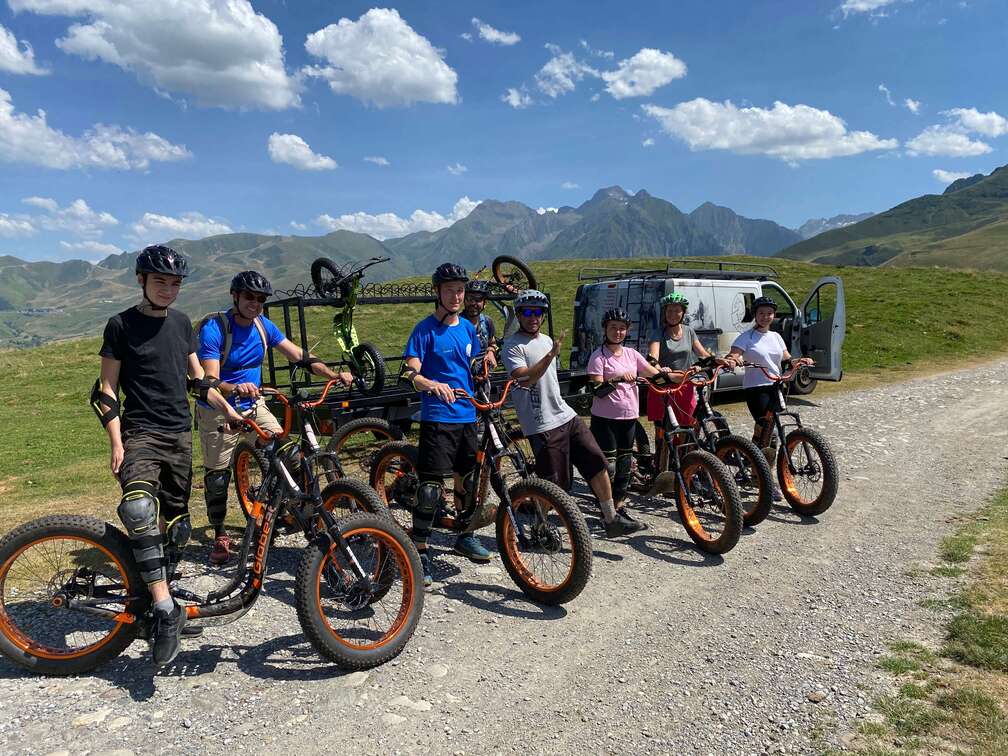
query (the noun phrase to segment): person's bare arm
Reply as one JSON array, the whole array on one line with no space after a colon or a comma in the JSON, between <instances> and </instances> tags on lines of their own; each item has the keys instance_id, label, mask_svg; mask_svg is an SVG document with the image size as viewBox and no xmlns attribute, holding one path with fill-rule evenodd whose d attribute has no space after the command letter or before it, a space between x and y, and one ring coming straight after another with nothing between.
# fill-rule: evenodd
<instances>
[{"instance_id":1,"label":"person's bare arm","mask_svg":"<svg viewBox=\"0 0 1008 756\"><path fill-rule=\"evenodd\" d=\"M208 388L206 395L206 403L225 414L231 425L242 423L242 416L227 401L217 388ZM195 352L189 354L187 367L189 378L196 380L201 380L207 377L198 357ZM214 378L217 376L208 376Z\"/></svg>"},{"instance_id":2,"label":"person's bare arm","mask_svg":"<svg viewBox=\"0 0 1008 756\"><path fill-rule=\"evenodd\" d=\"M531 366L517 368L511 372L511 378L517 381L524 386L530 386L535 384L549 368L552 363L557 357L562 347L562 343L566 335L566 331L562 331L558 337L554 342L553 347L539 360Z\"/></svg>"},{"instance_id":3,"label":"person's bare arm","mask_svg":"<svg viewBox=\"0 0 1008 756\"><path fill-rule=\"evenodd\" d=\"M353 375L346 371L338 373L334 371L321 361L311 362L309 369L311 373L331 380L336 378L345 386L351 385L353 381ZM291 362L303 362L313 357L310 352L301 348L285 337L275 348Z\"/></svg>"},{"instance_id":4,"label":"person's bare arm","mask_svg":"<svg viewBox=\"0 0 1008 756\"><path fill-rule=\"evenodd\" d=\"M422 376L419 372L422 366L420 359L416 357L411 357L406 360L406 367L413 372L410 382L416 391L423 392L428 392L434 394L443 401L450 404L456 400L454 389L447 384L435 381L426 377Z\"/></svg>"}]
</instances>

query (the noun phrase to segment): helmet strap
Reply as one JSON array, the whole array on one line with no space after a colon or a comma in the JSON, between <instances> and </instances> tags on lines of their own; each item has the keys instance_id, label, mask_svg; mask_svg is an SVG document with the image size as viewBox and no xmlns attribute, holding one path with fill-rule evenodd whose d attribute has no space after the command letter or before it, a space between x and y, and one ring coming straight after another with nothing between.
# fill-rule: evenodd
<instances>
[{"instance_id":1,"label":"helmet strap","mask_svg":"<svg viewBox=\"0 0 1008 756\"><path fill-rule=\"evenodd\" d=\"M147 296L146 289L148 277L148 273L142 273L142 291L143 301L138 307L139 310L144 313L150 312L159 315L166 312L169 307L162 307L155 305L151 299Z\"/></svg>"}]
</instances>

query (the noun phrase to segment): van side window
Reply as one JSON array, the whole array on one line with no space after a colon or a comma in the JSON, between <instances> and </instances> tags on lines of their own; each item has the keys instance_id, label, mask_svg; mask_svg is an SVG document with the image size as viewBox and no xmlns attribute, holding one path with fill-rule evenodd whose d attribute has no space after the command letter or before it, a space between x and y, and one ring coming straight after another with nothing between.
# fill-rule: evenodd
<instances>
[{"instance_id":1,"label":"van side window","mask_svg":"<svg viewBox=\"0 0 1008 756\"><path fill-rule=\"evenodd\" d=\"M832 319L836 306L836 287L828 285L818 288L803 312L806 325L810 325Z\"/></svg>"},{"instance_id":2,"label":"van side window","mask_svg":"<svg viewBox=\"0 0 1008 756\"><path fill-rule=\"evenodd\" d=\"M738 325L752 322L754 315L752 306L755 300L755 294L748 292L744 292L736 295L736 299L733 303L733 320L737 317L739 310L743 316L737 321Z\"/></svg>"}]
</instances>

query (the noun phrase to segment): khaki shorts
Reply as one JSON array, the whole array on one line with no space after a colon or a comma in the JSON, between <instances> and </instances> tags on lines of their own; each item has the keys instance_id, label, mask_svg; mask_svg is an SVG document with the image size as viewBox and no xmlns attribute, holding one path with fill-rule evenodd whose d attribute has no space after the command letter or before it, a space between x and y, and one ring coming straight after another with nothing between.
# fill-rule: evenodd
<instances>
[{"instance_id":1,"label":"khaki shorts","mask_svg":"<svg viewBox=\"0 0 1008 756\"><path fill-rule=\"evenodd\" d=\"M229 467L234 449L242 438L256 439L254 432L245 433L226 430L218 433L218 426L224 424L225 415L213 408L196 404L196 411L204 464L206 471L225 469ZM265 431L280 433L282 428L279 422L267 408L264 400L260 398L254 406L254 412L248 416Z\"/></svg>"}]
</instances>

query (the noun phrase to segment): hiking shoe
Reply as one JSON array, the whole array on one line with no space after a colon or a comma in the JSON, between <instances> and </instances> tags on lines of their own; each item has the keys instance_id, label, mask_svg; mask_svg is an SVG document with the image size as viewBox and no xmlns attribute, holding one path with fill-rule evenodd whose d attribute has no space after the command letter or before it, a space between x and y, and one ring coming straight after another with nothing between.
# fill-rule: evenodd
<instances>
[{"instance_id":1,"label":"hiking shoe","mask_svg":"<svg viewBox=\"0 0 1008 756\"><path fill-rule=\"evenodd\" d=\"M773 484L772 489L771 497L774 502L779 502L783 500L782 494L780 489L777 484Z\"/></svg>"},{"instance_id":2,"label":"hiking shoe","mask_svg":"<svg viewBox=\"0 0 1008 756\"><path fill-rule=\"evenodd\" d=\"M423 576L423 581L425 588L432 586L433 580L430 555L425 551L420 553L420 560Z\"/></svg>"},{"instance_id":3,"label":"hiking shoe","mask_svg":"<svg viewBox=\"0 0 1008 756\"><path fill-rule=\"evenodd\" d=\"M475 562L489 562L492 556L491 552L484 547L473 533L467 533L459 536L456 540L454 548L454 552Z\"/></svg>"},{"instance_id":4,"label":"hiking shoe","mask_svg":"<svg viewBox=\"0 0 1008 756\"><path fill-rule=\"evenodd\" d=\"M641 523L630 519L621 512L610 522L604 524L607 537L612 538L631 534L643 529L645 526Z\"/></svg>"},{"instance_id":5,"label":"hiking shoe","mask_svg":"<svg viewBox=\"0 0 1008 756\"><path fill-rule=\"evenodd\" d=\"M152 654L155 665L159 667L165 666L175 659L180 649L180 639L187 617L185 610L177 602L170 614L155 610L154 615L155 620L153 649Z\"/></svg>"},{"instance_id":6,"label":"hiking shoe","mask_svg":"<svg viewBox=\"0 0 1008 756\"><path fill-rule=\"evenodd\" d=\"M227 562L233 554L231 547L231 540L227 534L222 534L215 539L214 545L209 555L209 563L218 565Z\"/></svg>"}]
</instances>

